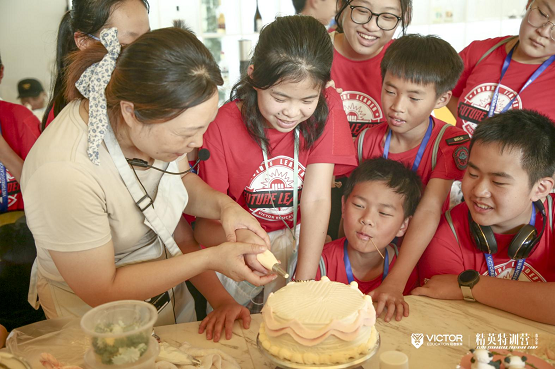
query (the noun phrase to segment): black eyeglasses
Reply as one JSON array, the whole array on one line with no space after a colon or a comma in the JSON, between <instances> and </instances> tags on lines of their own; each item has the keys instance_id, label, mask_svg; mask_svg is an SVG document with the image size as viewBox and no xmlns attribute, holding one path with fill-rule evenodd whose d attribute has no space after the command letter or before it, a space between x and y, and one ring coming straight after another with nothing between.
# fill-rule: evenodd
<instances>
[{"instance_id":1,"label":"black eyeglasses","mask_svg":"<svg viewBox=\"0 0 555 369\"><path fill-rule=\"evenodd\" d=\"M369 23L373 16L376 16L376 20L377 26L381 29L385 31L393 30L398 24L401 19L401 17L391 13L374 13L369 9L365 7L359 6L355 6L349 5L351 12L351 18L354 23L359 24L364 24Z\"/></svg>"}]
</instances>

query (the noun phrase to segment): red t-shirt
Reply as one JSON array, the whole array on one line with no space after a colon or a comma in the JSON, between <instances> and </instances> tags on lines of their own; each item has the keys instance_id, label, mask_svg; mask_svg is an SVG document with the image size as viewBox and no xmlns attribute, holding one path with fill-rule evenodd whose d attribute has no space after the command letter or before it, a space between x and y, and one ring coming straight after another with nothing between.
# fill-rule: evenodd
<instances>
[{"instance_id":1,"label":"red t-shirt","mask_svg":"<svg viewBox=\"0 0 555 369\"><path fill-rule=\"evenodd\" d=\"M347 115L351 130L352 136L355 137L365 128L370 125L385 121L381 107L381 99L382 81L380 65L386 50L394 40L392 40L385 45L380 53L371 59L360 61L353 61L340 54L337 50L334 50L334 56L331 73L332 80L335 82L335 87L343 89L341 96L343 102L343 107Z\"/></svg>"},{"instance_id":2,"label":"red t-shirt","mask_svg":"<svg viewBox=\"0 0 555 369\"><path fill-rule=\"evenodd\" d=\"M489 49L500 41L511 36L505 36L473 42L459 53L464 62L464 70L454 90L452 95L459 98L458 109L458 116L456 125L472 135L477 124L487 117L493 93L498 84L503 64L507 54L505 45L500 46L484 59L476 66L477 62ZM555 106L551 92L552 87L555 82L555 64L552 64L513 101L511 109L528 109L535 110L555 120ZM496 113L499 113L520 90L529 78L539 66L538 64L525 64L512 60L500 85L498 102L496 106Z\"/></svg>"},{"instance_id":3,"label":"red t-shirt","mask_svg":"<svg viewBox=\"0 0 555 369\"><path fill-rule=\"evenodd\" d=\"M335 281L347 284L349 283L346 271L344 259L344 242L346 238L344 237L328 243L323 247L322 256L326 270L326 275L331 281ZM367 294L381 285L383 276L383 272L380 276L370 281L361 281L353 275L354 281L356 281L361 292ZM416 269L414 269L411 274L404 289L404 295L408 295L412 289L416 287L418 279ZM389 271L390 273L396 261L397 256L394 256L389 263ZM319 280L321 277L321 272L318 268L316 279Z\"/></svg>"},{"instance_id":4,"label":"red t-shirt","mask_svg":"<svg viewBox=\"0 0 555 369\"><path fill-rule=\"evenodd\" d=\"M437 178L449 180L458 180L462 179L468 160L468 147L469 139L467 134L462 130L456 127L452 126L445 131L439 144L435 169L432 172L432 159L434 143L442 127L448 124L434 117L433 120L434 124L430 138L428 142L420 163L416 172L421 177L424 187L433 178ZM384 122L367 131L364 136L362 158L365 159L383 156L384 150L384 139L387 134L388 128L387 122ZM387 158L401 162L411 168L418 152L419 146L414 147L416 148L400 153L389 153ZM448 210L449 200L447 196L444 210ZM345 167L342 166L337 170L344 173ZM358 147L359 136L355 141L355 147Z\"/></svg>"},{"instance_id":5,"label":"red t-shirt","mask_svg":"<svg viewBox=\"0 0 555 369\"><path fill-rule=\"evenodd\" d=\"M37 117L28 109L22 105L14 104L4 101L0 101L0 125L3 137L10 147L24 160L40 134L39 127L40 123ZM8 185L8 211L23 210L24 206L19 184L6 168L6 172Z\"/></svg>"},{"instance_id":6,"label":"red t-shirt","mask_svg":"<svg viewBox=\"0 0 555 369\"><path fill-rule=\"evenodd\" d=\"M293 222L294 140L294 132L282 133L274 129L267 129L266 133L269 143L268 165L270 169L266 171L262 150L249 134L243 121L236 101L225 104L220 108L215 121L211 123L204 137L204 145L211 153L209 160L201 162L199 172L201 177L213 188L228 195L258 219L262 227L268 232L284 228L282 217L291 227ZM355 165L354 150L345 114L342 108L339 94L332 88L328 88L326 92L329 114L323 133L309 150L303 150L304 142L301 134L300 142L298 182L299 186L299 204L305 172L308 165L315 163L328 163L350 165ZM300 210L297 221L300 222Z\"/></svg>"},{"instance_id":7,"label":"red t-shirt","mask_svg":"<svg viewBox=\"0 0 555 369\"><path fill-rule=\"evenodd\" d=\"M442 274L459 274L465 270L472 269L477 270L481 275L488 276L488 270L484 254L476 248L471 237L468 221L468 208L465 202L451 209L451 216L458 239L458 243L445 217L442 217L435 235L423 255L418 265L421 283L435 275ZM548 223L542 238L534 251L526 260L524 267L519 277L519 281L555 282L555 233ZM517 261L509 259L507 252L508 247L514 236L510 235L495 234L498 248L498 252L492 255L496 272L498 278L511 279ZM535 226L539 233L545 220L538 212ZM543 202L547 213L548 211L547 202ZM551 217L555 216L555 206L553 208ZM555 198L555 194L551 194L551 198Z\"/></svg>"}]
</instances>

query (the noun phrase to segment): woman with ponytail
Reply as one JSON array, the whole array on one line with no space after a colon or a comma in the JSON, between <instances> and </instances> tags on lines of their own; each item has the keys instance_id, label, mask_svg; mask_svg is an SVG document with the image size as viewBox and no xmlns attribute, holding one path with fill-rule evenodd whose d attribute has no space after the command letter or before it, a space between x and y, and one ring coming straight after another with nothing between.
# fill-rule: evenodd
<instances>
[{"instance_id":1,"label":"woman with ponytail","mask_svg":"<svg viewBox=\"0 0 555 369\"><path fill-rule=\"evenodd\" d=\"M209 51L190 31L174 28L161 29L144 34L128 46L121 46L115 27L101 31L101 42L72 54L66 74L66 98L69 103L58 115L54 124L42 134L27 158L22 176L22 190L28 213L27 221L36 241L37 254L29 294L29 302L35 306L42 305L47 317L80 316L94 306L117 300L149 300L159 308L158 324L195 320L194 303L183 282L189 279L216 310L208 316L207 338L218 341L223 326L229 340L234 319L242 319L246 328L251 320L248 310L236 303L221 285L214 272L219 272L235 280L246 280L256 285L266 284L276 276L256 276L245 263L243 255L256 254L266 250L265 246L235 242L237 229L250 229L269 245L269 239L257 221L228 196L212 189L191 171L185 154L202 145L204 133L216 115L218 99L217 87L223 83L219 68ZM196 216L221 220L229 241L203 251L185 240L183 212Z\"/></svg>"}]
</instances>

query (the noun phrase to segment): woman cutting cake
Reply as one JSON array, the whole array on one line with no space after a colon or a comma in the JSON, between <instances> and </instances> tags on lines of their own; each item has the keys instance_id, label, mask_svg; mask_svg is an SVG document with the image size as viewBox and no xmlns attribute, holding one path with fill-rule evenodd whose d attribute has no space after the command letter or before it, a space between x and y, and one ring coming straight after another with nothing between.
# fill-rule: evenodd
<instances>
[{"instance_id":1,"label":"woman cutting cake","mask_svg":"<svg viewBox=\"0 0 555 369\"><path fill-rule=\"evenodd\" d=\"M147 33L123 48L118 41L116 28L101 31L101 42L75 54L67 71L67 96L70 103L56 118L56 122L39 139L27 158L22 175L22 190L28 211L28 224L36 240L37 254L29 296L31 305L41 304L48 318L63 316L81 316L93 306L116 300L131 299L157 301L162 318L169 309L169 322L194 320L194 309L182 282L189 278L216 309L219 324L213 337L217 340L224 321L228 336L235 318L242 318L246 326L250 319L247 310L236 304L219 283L213 271L218 271L236 280L247 280L257 286L271 281L275 276L257 276L245 265L243 255L265 251L263 246L224 243L212 249L202 250L182 242L183 213L222 220L229 241L235 241L235 229L248 228L268 242L267 236L256 220L225 195L213 190L191 172L187 160L180 160L185 154L202 145L202 136L217 112L217 86L223 84L220 72L210 53L191 32L180 29L163 29ZM176 308L163 309L171 294Z\"/></svg>"}]
</instances>

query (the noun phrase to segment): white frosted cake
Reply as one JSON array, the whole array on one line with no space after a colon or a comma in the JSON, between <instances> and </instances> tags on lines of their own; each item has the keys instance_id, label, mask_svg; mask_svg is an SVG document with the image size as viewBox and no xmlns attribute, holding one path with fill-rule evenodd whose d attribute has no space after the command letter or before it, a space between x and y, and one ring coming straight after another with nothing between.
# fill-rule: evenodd
<instances>
[{"instance_id":1,"label":"white frosted cake","mask_svg":"<svg viewBox=\"0 0 555 369\"><path fill-rule=\"evenodd\" d=\"M349 362L367 354L377 343L378 336L375 327L376 316L371 297L360 293L356 281L348 285L331 281L324 276L321 281L293 282L270 295L262 311L263 322L260 327L259 338L261 345L272 355L280 359L302 364L330 365Z\"/></svg>"}]
</instances>

